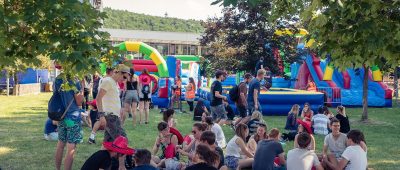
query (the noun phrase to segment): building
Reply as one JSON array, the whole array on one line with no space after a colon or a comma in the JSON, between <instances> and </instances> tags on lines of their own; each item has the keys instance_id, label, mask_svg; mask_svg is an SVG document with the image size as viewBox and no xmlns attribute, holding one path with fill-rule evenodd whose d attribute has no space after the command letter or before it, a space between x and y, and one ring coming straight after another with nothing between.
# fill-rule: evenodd
<instances>
[{"instance_id":1,"label":"building","mask_svg":"<svg viewBox=\"0 0 400 170\"><path fill-rule=\"evenodd\" d=\"M143 42L149 45L158 50L160 54L164 56L169 55L203 55L205 52L205 48L202 48L199 43L200 34L193 33L175 32L148 31L140 30L111 29L107 28L103 28L102 30L108 32L110 35L110 41L112 45L114 45L126 41L136 41ZM144 57L142 54L134 54L134 57L139 59Z\"/></svg>"}]
</instances>

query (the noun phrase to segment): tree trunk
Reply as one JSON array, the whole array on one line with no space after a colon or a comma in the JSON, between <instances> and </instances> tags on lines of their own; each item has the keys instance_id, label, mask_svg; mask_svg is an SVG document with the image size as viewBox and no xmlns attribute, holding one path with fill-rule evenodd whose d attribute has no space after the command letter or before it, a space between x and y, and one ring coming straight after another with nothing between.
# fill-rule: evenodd
<instances>
[{"instance_id":1,"label":"tree trunk","mask_svg":"<svg viewBox=\"0 0 400 170\"><path fill-rule=\"evenodd\" d=\"M365 121L368 120L368 83L369 75L368 77L369 73L369 67L366 67L364 64L363 68L364 66L364 71L363 88L363 98L362 102L363 106L363 111L361 121Z\"/></svg>"},{"instance_id":2,"label":"tree trunk","mask_svg":"<svg viewBox=\"0 0 400 170\"><path fill-rule=\"evenodd\" d=\"M396 99L397 101L398 97L398 76L399 72L398 71L399 67L396 67L394 70L394 87L393 85L394 89L394 96Z\"/></svg>"},{"instance_id":3,"label":"tree trunk","mask_svg":"<svg viewBox=\"0 0 400 170\"><path fill-rule=\"evenodd\" d=\"M9 71L6 71L6 88L7 96L9 96L10 92L10 78Z\"/></svg>"}]
</instances>

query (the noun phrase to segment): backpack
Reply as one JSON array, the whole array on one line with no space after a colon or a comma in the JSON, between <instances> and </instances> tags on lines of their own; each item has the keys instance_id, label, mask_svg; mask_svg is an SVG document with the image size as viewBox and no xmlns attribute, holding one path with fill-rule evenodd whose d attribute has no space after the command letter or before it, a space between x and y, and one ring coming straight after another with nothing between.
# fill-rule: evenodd
<instances>
[{"instance_id":1,"label":"backpack","mask_svg":"<svg viewBox=\"0 0 400 170\"><path fill-rule=\"evenodd\" d=\"M60 89L54 92L48 103L48 117L52 120L56 121L60 121L64 118L67 111L68 111L74 100L74 98L73 97L66 108L65 107L63 103L62 97L60 92L61 88L60 86Z\"/></svg>"},{"instance_id":2,"label":"backpack","mask_svg":"<svg viewBox=\"0 0 400 170\"><path fill-rule=\"evenodd\" d=\"M240 82L242 83L239 83L239 85L235 85L234 87L229 90L229 96L230 100L235 102L238 101L238 100L240 96L240 91L239 86L244 82Z\"/></svg>"},{"instance_id":3,"label":"backpack","mask_svg":"<svg viewBox=\"0 0 400 170\"><path fill-rule=\"evenodd\" d=\"M145 95L148 95L150 92L150 86L148 85L143 85L142 89L142 93Z\"/></svg>"}]
</instances>

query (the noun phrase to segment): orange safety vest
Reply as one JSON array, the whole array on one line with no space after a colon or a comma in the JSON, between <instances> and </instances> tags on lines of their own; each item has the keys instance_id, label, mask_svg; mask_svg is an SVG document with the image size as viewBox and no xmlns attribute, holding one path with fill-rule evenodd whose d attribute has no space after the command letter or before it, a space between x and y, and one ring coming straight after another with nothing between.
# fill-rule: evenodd
<instances>
[{"instance_id":1,"label":"orange safety vest","mask_svg":"<svg viewBox=\"0 0 400 170\"><path fill-rule=\"evenodd\" d=\"M193 86L195 85L191 84L192 88L191 86L191 90L187 91L186 94L186 98L190 99L194 99L195 97L195 91Z\"/></svg>"},{"instance_id":2,"label":"orange safety vest","mask_svg":"<svg viewBox=\"0 0 400 170\"><path fill-rule=\"evenodd\" d=\"M316 86L314 82L310 82L309 84L308 82L308 86L307 91L317 91L317 90Z\"/></svg>"},{"instance_id":3,"label":"orange safety vest","mask_svg":"<svg viewBox=\"0 0 400 170\"><path fill-rule=\"evenodd\" d=\"M176 89L175 90L175 94L178 96L182 95L181 94L181 81L176 81L176 85L179 87Z\"/></svg>"}]
</instances>

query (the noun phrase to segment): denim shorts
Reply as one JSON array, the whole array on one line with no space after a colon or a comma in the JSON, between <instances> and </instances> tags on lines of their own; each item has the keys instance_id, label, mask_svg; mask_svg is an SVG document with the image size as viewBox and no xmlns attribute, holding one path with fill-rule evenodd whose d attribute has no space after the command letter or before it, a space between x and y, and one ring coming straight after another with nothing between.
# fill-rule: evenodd
<instances>
[{"instance_id":1,"label":"denim shorts","mask_svg":"<svg viewBox=\"0 0 400 170\"><path fill-rule=\"evenodd\" d=\"M221 105L215 106L211 106L211 115L213 120L215 121L220 119L227 120L227 116L224 105L222 103Z\"/></svg>"},{"instance_id":2,"label":"denim shorts","mask_svg":"<svg viewBox=\"0 0 400 170\"><path fill-rule=\"evenodd\" d=\"M135 102L139 102L139 98L137 90L127 90L125 93L124 99L124 103L131 104Z\"/></svg>"},{"instance_id":3,"label":"denim shorts","mask_svg":"<svg viewBox=\"0 0 400 170\"><path fill-rule=\"evenodd\" d=\"M83 133L81 125L80 115L79 111L77 111L75 112L73 112L72 115L76 115L76 113L78 113L78 116L69 116L65 117L62 121L59 122L58 127L58 136L59 140L65 143L72 143L76 144L81 142L83 138Z\"/></svg>"}]
</instances>

